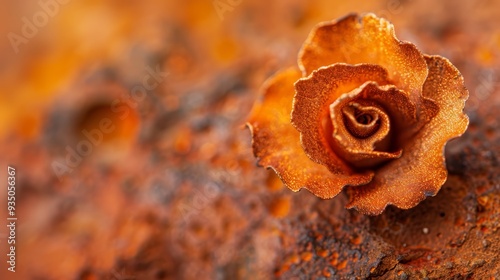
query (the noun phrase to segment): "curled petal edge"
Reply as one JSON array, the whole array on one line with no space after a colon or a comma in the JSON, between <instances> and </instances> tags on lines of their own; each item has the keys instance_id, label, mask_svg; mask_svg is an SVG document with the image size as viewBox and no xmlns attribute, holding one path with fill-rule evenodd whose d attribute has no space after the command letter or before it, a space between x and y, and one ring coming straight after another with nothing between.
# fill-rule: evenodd
<instances>
[{"instance_id":1,"label":"curled petal edge","mask_svg":"<svg viewBox=\"0 0 500 280\"><path fill-rule=\"evenodd\" d=\"M330 105L338 99L339 97L356 89L363 85L367 81L371 81L383 86L391 83L387 77L387 71L380 66L368 64L349 65L340 63L316 69L309 77L298 80L295 84L295 95L293 101L293 109L291 115L291 120L292 124L300 133L300 141L305 152L314 162L327 166L330 171L334 173L342 171L351 174L356 174L357 171L350 166L334 151L331 143L332 133L330 113Z\"/></svg>"},{"instance_id":2,"label":"curled petal edge","mask_svg":"<svg viewBox=\"0 0 500 280\"><path fill-rule=\"evenodd\" d=\"M404 148L403 156L399 159L392 161L378 170L371 182L366 185L358 187L350 187L348 191L350 198L347 208L354 208L365 214L378 215L390 204L402 209L410 209L427 197L436 195L447 178L447 172L444 154L445 145L449 140L460 136L466 131L468 124L468 118L463 111L468 95L462 75L447 59L439 56L424 56L429 68L429 75L423 87L423 97L430 100L439 107L439 113L427 123Z\"/></svg>"},{"instance_id":3,"label":"curled petal edge","mask_svg":"<svg viewBox=\"0 0 500 280\"><path fill-rule=\"evenodd\" d=\"M373 14L369 13L363 15L351 14L333 22L324 22L317 25L310 33L299 53L298 64L305 77L322 66L339 63L354 64L373 64L381 66L388 71L389 77L397 87L411 95L412 102L419 102L422 87L428 72L423 55L414 44L401 41L396 37L393 25L385 19L377 17Z\"/></svg>"},{"instance_id":4,"label":"curled petal edge","mask_svg":"<svg viewBox=\"0 0 500 280\"><path fill-rule=\"evenodd\" d=\"M300 144L300 135L290 123L290 116L294 92L294 82L301 77L301 71L292 68L283 71L270 78L263 87L261 99L255 105L246 124L252 135L252 144L254 155L259 159L258 164L274 170L287 187L293 191L298 191L302 188L306 188L315 195L325 199L334 197L346 186L360 185L368 183L373 177L373 172L369 171L357 174L350 174L341 170L333 173L326 167L310 160L303 150Z\"/></svg>"}]
</instances>

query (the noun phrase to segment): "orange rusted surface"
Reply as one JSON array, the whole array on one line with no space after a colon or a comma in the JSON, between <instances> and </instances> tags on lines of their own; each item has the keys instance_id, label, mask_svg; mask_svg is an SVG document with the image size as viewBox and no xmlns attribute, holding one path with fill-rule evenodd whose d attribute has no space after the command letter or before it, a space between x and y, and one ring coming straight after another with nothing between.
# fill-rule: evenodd
<instances>
[{"instance_id":1,"label":"orange rusted surface","mask_svg":"<svg viewBox=\"0 0 500 280\"><path fill-rule=\"evenodd\" d=\"M5 1L0 27L5 42L0 46L0 178L4 187L0 194L0 216L6 222L7 165L16 167L16 274L7 271L8 227L0 226L0 279L349 279L353 278L408 279L499 279L500 160L498 109L500 105L500 34L497 28L500 8L495 1L366 1L229 1L221 0L165 1L111 1L65 1L51 17L36 1ZM414 43L422 53L444 56L461 72L470 96L464 107L471 123L463 135L445 145L447 180L436 195L405 211L390 205L377 217L344 208L350 203L346 192L331 191L328 195L338 194L334 199L322 200L308 191L291 192L273 171L257 167L246 122L252 115L253 104L263 101L261 87L267 79L286 81L286 87L270 88L271 95L295 88L292 81L316 66L316 60L299 70L296 57L308 35L318 23L369 11L394 23L397 39ZM445 60L424 56L426 69L441 74L423 84L433 102L442 107L434 95L442 96L447 87L436 89L434 84L457 73ZM275 104L290 102L287 108L279 106L270 117L291 120L293 98L273 96ZM286 169L296 191L313 174ZM431 115L424 128L435 120L456 116L461 109L451 106ZM389 78L411 85L430 75L411 76L407 70ZM26 39L16 45L17 54L7 35L12 32ZM23 35L24 18L35 25L28 37ZM440 127L426 133L432 138L449 132ZM283 128L284 141L301 135ZM317 174L333 174L329 168L318 163ZM388 94L381 83L368 91ZM366 132L353 124L351 129L361 136ZM421 169L414 158L410 171ZM334 183L314 181L320 188ZM397 89L409 93L413 86ZM310 164L291 160L292 165ZM296 144L277 140L274 144ZM295 159L309 159L305 153ZM433 144L428 149L444 149ZM357 179L370 179L369 174Z\"/></svg>"}]
</instances>

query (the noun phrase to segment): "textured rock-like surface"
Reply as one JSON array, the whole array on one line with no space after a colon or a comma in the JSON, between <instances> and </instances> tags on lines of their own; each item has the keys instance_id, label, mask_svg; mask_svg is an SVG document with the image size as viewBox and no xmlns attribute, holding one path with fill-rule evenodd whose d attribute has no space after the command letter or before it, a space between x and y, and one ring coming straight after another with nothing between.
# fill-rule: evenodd
<instances>
[{"instance_id":1,"label":"textured rock-like surface","mask_svg":"<svg viewBox=\"0 0 500 280\"><path fill-rule=\"evenodd\" d=\"M210 0L186 6L181 1L115 2L70 2L15 55L2 49L2 82L0 163L3 169L9 163L18 168L18 271L14 279L341 279L354 277L389 279L500 278L500 164L500 124L498 120L500 67L498 22L500 7L493 1L470 1L459 4L454 1L365 1L367 6L333 1L243 1L220 20ZM464 135L446 146L448 179L437 195L406 211L389 207L381 216L369 217L344 208L349 200L341 195L333 200L322 200L305 191L294 193L285 188L273 172L255 166L249 134L244 125L261 84L277 70L296 64L296 54L311 28L318 23L353 12L372 12L389 17L397 27L398 37L415 43L423 52L442 55L450 59L463 75L471 95L465 109L470 118L470 127ZM66 161L67 147L72 148L82 139L81 129L95 128L95 119L109 117L117 127L77 165L59 179L50 163ZM141 85L147 72L145 64L170 74L140 102L125 98L136 85ZM29 9L13 17L13 24L0 26L10 31L20 30L19 19L33 13ZM108 108L115 99L122 100L118 114ZM3 263L0 272L0 279L13 279ZM0 238L2 255L6 256L5 239ZM95 22L102 22L102 28L96 28Z\"/></svg>"}]
</instances>

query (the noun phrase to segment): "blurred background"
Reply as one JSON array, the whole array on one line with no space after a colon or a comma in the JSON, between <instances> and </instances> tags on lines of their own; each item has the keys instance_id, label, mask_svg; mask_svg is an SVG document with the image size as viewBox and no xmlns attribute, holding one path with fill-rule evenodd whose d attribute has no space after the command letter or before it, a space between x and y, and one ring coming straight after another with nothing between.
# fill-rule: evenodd
<instances>
[{"instance_id":1,"label":"blurred background","mask_svg":"<svg viewBox=\"0 0 500 280\"><path fill-rule=\"evenodd\" d=\"M16 167L16 273L7 271L8 227L0 226L1 279L334 279L354 277L479 277L500 277L498 257L500 204L499 136L500 80L500 1L490 0L464 1L397 0L355 1L319 0L307 1L193 0L185 1L87 0L31 0L27 1L4 1L0 14L0 124L0 178L7 184L7 166ZM344 208L346 197L323 201L304 191L292 194L271 171L256 167L245 120L264 80L280 69L296 65L297 53L312 27L320 22L336 19L352 12L372 12L393 22L399 39L413 42L423 53L445 55L462 72L471 95L465 109L472 122L465 136L449 144L446 151L450 178L439 194L409 211L390 208L382 215L370 218ZM0 217L7 217L7 190L0 191Z\"/></svg>"}]
</instances>

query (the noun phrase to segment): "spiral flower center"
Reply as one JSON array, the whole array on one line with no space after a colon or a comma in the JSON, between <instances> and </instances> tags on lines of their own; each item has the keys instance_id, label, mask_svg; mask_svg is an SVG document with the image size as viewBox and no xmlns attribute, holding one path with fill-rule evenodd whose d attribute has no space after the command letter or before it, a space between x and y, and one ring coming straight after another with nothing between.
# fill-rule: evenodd
<instances>
[{"instance_id":1,"label":"spiral flower center","mask_svg":"<svg viewBox=\"0 0 500 280\"><path fill-rule=\"evenodd\" d=\"M394 130L400 128L400 123L407 121L405 115L400 113L397 105L409 102L404 94L400 92L392 86L380 87L376 84L372 82L368 82L360 87L350 92L344 94L330 105L330 119L332 126L332 130L328 132L332 137L330 142L333 150L345 160L354 166L363 168L370 167L380 164L388 160L401 157L402 151L393 140Z\"/></svg>"},{"instance_id":2,"label":"spiral flower center","mask_svg":"<svg viewBox=\"0 0 500 280\"><path fill-rule=\"evenodd\" d=\"M359 112L356 112L356 120L357 122L363 125L367 125L373 122L374 118L372 115L361 113L360 115Z\"/></svg>"},{"instance_id":3,"label":"spiral flower center","mask_svg":"<svg viewBox=\"0 0 500 280\"><path fill-rule=\"evenodd\" d=\"M355 137L364 139L376 133L380 126L380 121L379 114L376 108L369 106L364 107L357 103L351 103L342 108L343 120L344 124L349 132Z\"/></svg>"}]
</instances>

